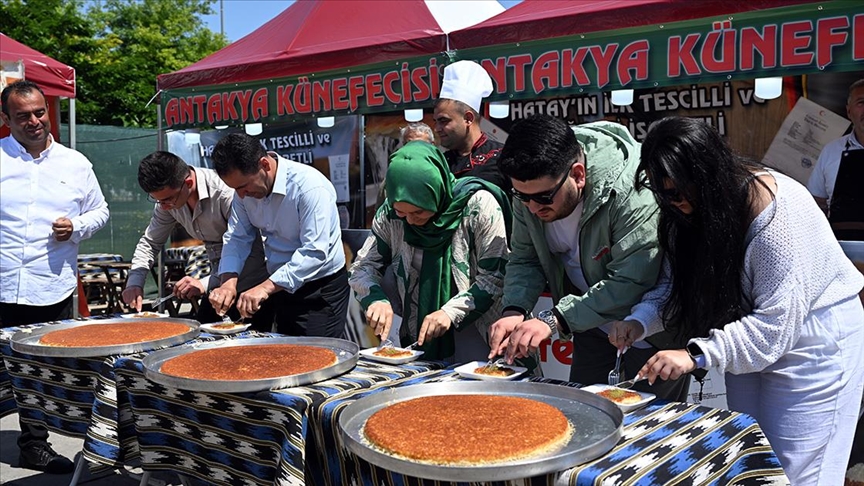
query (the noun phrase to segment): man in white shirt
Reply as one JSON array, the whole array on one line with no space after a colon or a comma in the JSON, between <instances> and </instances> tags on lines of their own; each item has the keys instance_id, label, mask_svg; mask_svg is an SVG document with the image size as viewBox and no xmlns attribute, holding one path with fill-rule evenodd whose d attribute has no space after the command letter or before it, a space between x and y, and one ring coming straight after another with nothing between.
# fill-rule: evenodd
<instances>
[{"instance_id":1,"label":"man in white shirt","mask_svg":"<svg viewBox=\"0 0 864 486\"><path fill-rule=\"evenodd\" d=\"M210 300L218 314L222 314L235 302L242 316L253 316L267 299L275 301L277 331L282 334L303 336L344 337L349 291L335 189L328 179L316 169L265 151L257 140L245 134L233 133L217 142L212 155L216 170L225 183L236 191L228 228L223 240L222 258L219 269L222 285L210 293ZM262 283L237 295L237 276L250 251L255 235L259 230L263 239L267 266L270 277Z\"/></svg>"},{"instance_id":2,"label":"man in white shirt","mask_svg":"<svg viewBox=\"0 0 864 486\"><path fill-rule=\"evenodd\" d=\"M850 86L846 105L847 115L853 126L852 132L826 145L821 152L807 185L808 189L821 209L826 213L838 240L864 240L864 198L860 186L864 178L864 79L859 79Z\"/></svg>"},{"instance_id":3,"label":"man in white shirt","mask_svg":"<svg viewBox=\"0 0 864 486\"><path fill-rule=\"evenodd\" d=\"M190 167L178 156L170 152L158 151L146 156L138 165L138 184L155 204L150 223L136 246L126 287L121 296L125 303L140 311L143 300L143 287L148 273L176 224L180 224L190 236L204 242L211 268L211 277L200 280L187 275L177 282L172 292L180 299L198 298L217 286L220 281L216 277L222 250L222 239L227 229L234 194L234 190L227 186L212 169ZM268 278L260 236L255 241L250 255L239 276L239 290L244 291ZM264 308L252 317L253 330L271 332L273 322L273 306L265 303ZM219 318L206 298L201 301L196 317L201 323L216 322ZM239 313L234 308L228 313L234 319L239 319Z\"/></svg>"},{"instance_id":4,"label":"man in white shirt","mask_svg":"<svg viewBox=\"0 0 864 486\"><path fill-rule=\"evenodd\" d=\"M77 257L79 243L92 235L108 221L108 209L91 164L85 156L54 141L44 94L36 84L25 80L8 85L0 96L2 121L10 126L11 136L0 139L0 193L2 200L0 207L0 325L6 327L72 318L73 292L77 285ZM41 470L49 473L64 474L72 472L74 466L70 460L57 454L47 441L48 433L44 426L26 423L19 417L21 432L18 441L20 452L19 467Z\"/></svg>"}]
</instances>

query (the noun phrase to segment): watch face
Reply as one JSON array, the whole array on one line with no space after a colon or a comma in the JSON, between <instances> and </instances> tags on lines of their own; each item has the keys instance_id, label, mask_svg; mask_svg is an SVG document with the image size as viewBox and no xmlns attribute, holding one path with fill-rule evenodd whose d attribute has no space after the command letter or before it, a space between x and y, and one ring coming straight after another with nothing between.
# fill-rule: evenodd
<instances>
[{"instance_id":1,"label":"watch face","mask_svg":"<svg viewBox=\"0 0 864 486\"><path fill-rule=\"evenodd\" d=\"M704 354L702 350L699 346L694 343L691 343L687 345L687 351L693 356L702 355Z\"/></svg>"}]
</instances>

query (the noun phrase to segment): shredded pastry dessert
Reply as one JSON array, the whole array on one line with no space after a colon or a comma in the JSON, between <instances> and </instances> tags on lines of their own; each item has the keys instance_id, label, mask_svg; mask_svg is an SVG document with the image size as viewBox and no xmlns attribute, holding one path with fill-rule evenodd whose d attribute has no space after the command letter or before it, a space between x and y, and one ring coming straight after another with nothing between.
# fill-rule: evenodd
<instances>
[{"instance_id":1,"label":"shredded pastry dessert","mask_svg":"<svg viewBox=\"0 0 864 486\"><path fill-rule=\"evenodd\" d=\"M153 341L179 335L190 331L190 327L184 324L159 321L135 321L120 323L102 324L94 323L81 325L71 328L54 331L47 333L40 338L40 344L49 346L68 347L94 347L130 344Z\"/></svg>"},{"instance_id":2,"label":"shredded pastry dessert","mask_svg":"<svg viewBox=\"0 0 864 486\"><path fill-rule=\"evenodd\" d=\"M144 311L139 313L132 315L133 318L157 318L162 316L160 314L155 312Z\"/></svg>"},{"instance_id":3,"label":"shredded pastry dessert","mask_svg":"<svg viewBox=\"0 0 864 486\"><path fill-rule=\"evenodd\" d=\"M631 404L640 402L642 399L641 395L635 392L623 389L615 388L611 388L597 393L597 394L607 399L620 404Z\"/></svg>"},{"instance_id":4,"label":"shredded pastry dessert","mask_svg":"<svg viewBox=\"0 0 864 486\"><path fill-rule=\"evenodd\" d=\"M493 395L441 395L411 399L395 403L373 413L365 423L363 433L372 446L386 453L405 459L430 464L464 466L496 464L540 455L558 450L568 442L573 433L573 426L559 409L539 401L520 397Z\"/></svg>"},{"instance_id":5,"label":"shredded pastry dessert","mask_svg":"<svg viewBox=\"0 0 864 486\"><path fill-rule=\"evenodd\" d=\"M160 370L164 374L186 378L203 380L240 381L273 378L305 373L321 369L336 363L338 358L332 350L316 346L285 344L261 344L249 346L229 346L212 348L195 351L172 358L163 363Z\"/></svg>"},{"instance_id":6,"label":"shredded pastry dessert","mask_svg":"<svg viewBox=\"0 0 864 486\"><path fill-rule=\"evenodd\" d=\"M393 347L386 347L372 353L373 355L378 356L390 358L400 358L405 357L412 356L412 351Z\"/></svg>"},{"instance_id":7,"label":"shredded pastry dessert","mask_svg":"<svg viewBox=\"0 0 864 486\"><path fill-rule=\"evenodd\" d=\"M213 324L210 326L214 329L224 330L228 330L245 326L242 324L230 322L228 323Z\"/></svg>"},{"instance_id":8,"label":"shredded pastry dessert","mask_svg":"<svg viewBox=\"0 0 864 486\"><path fill-rule=\"evenodd\" d=\"M506 377L515 374L515 370L504 366L489 365L487 366L482 366L475 369L474 373L478 374L501 377Z\"/></svg>"}]
</instances>

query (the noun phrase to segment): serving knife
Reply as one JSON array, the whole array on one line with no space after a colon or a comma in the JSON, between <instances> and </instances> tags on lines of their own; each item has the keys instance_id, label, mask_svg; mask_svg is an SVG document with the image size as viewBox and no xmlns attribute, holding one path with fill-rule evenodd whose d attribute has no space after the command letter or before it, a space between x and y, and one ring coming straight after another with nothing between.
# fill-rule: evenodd
<instances>
[{"instance_id":1,"label":"serving knife","mask_svg":"<svg viewBox=\"0 0 864 486\"><path fill-rule=\"evenodd\" d=\"M613 386L618 388L627 389L631 388L635 383L644 380L648 377L643 377L637 374L635 378L621 382Z\"/></svg>"},{"instance_id":2,"label":"serving knife","mask_svg":"<svg viewBox=\"0 0 864 486\"><path fill-rule=\"evenodd\" d=\"M161 305L176 297L174 294L170 294L166 296L156 300L151 303L151 307L154 309L158 308Z\"/></svg>"}]
</instances>

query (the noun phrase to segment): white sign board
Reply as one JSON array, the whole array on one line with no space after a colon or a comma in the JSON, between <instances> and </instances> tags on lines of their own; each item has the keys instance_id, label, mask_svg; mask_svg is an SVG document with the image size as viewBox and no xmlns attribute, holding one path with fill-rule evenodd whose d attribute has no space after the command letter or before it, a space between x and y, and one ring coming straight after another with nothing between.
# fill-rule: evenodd
<instances>
[{"instance_id":1,"label":"white sign board","mask_svg":"<svg viewBox=\"0 0 864 486\"><path fill-rule=\"evenodd\" d=\"M761 162L767 166L776 168L805 185L823 147L828 143L842 136L850 123L847 119L801 96L785 119Z\"/></svg>"}]
</instances>

